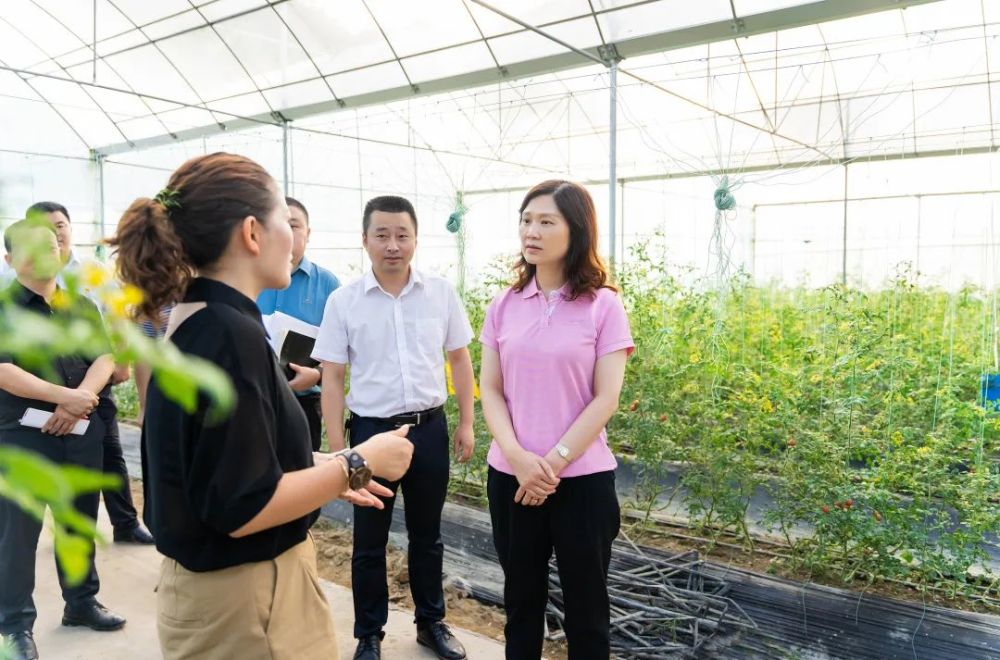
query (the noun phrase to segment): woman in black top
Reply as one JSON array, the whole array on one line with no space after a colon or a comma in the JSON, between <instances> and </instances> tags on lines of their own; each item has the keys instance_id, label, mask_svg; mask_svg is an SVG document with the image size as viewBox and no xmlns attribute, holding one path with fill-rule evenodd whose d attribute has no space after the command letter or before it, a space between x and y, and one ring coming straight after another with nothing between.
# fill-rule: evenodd
<instances>
[{"instance_id":1,"label":"woman in black top","mask_svg":"<svg viewBox=\"0 0 1000 660\"><path fill-rule=\"evenodd\" d=\"M181 352L213 362L231 378L236 394L235 408L224 420L212 419L208 398L200 394L193 413L174 401L166 384L155 379L149 386L142 446L146 521L165 557L157 590L159 636L164 658L304 659L337 657L329 610L316 578L315 551L308 533L322 504L341 495L356 504L383 505L376 495L391 495L375 482L363 487L367 469L392 481L407 469L412 451L404 430L384 434L353 453L313 464L307 421L279 368L254 301L263 288L283 288L289 285L292 241L287 208L274 180L258 164L240 156L218 153L192 159L180 167L155 199L137 199L127 210L111 243L118 248L117 266L122 280L140 287L147 294L137 313L152 319L162 306L176 302L166 336Z\"/></svg>"}]
</instances>

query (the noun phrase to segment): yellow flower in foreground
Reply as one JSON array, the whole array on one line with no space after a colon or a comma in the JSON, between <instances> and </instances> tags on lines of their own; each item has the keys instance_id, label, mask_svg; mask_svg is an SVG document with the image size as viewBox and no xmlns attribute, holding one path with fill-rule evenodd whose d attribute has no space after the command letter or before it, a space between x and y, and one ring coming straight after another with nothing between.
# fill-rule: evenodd
<instances>
[{"instance_id":1,"label":"yellow flower in foreground","mask_svg":"<svg viewBox=\"0 0 1000 660\"><path fill-rule=\"evenodd\" d=\"M64 289L57 289L54 293L49 305L54 309L59 310L67 310L70 306L71 300L69 294L68 295Z\"/></svg>"},{"instance_id":2,"label":"yellow flower in foreground","mask_svg":"<svg viewBox=\"0 0 1000 660\"><path fill-rule=\"evenodd\" d=\"M922 446L917 449L917 454L921 456L926 456L930 454L932 450L931 449L931 448L926 446Z\"/></svg>"},{"instance_id":3,"label":"yellow flower in foreground","mask_svg":"<svg viewBox=\"0 0 1000 660\"><path fill-rule=\"evenodd\" d=\"M691 353L689 357L689 362L692 364L697 364L701 362L701 356L700 352L694 351L696 352Z\"/></svg>"},{"instance_id":4,"label":"yellow flower in foreground","mask_svg":"<svg viewBox=\"0 0 1000 660\"><path fill-rule=\"evenodd\" d=\"M89 290L97 289L103 286L109 281L110 277L108 271L102 264L92 261L88 261L83 264L81 268L81 281L84 287Z\"/></svg>"},{"instance_id":5,"label":"yellow flower in foreground","mask_svg":"<svg viewBox=\"0 0 1000 660\"><path fill-rule=\"evenodd\" d=\"M135 306L141 304L144 300L144 294L141 289L129 284L124 287L123 294L126 305Z\"/></svg>"},{"instance_id":6,"label":"yellow flower in foreground","mask_svg":"<svg viewBox=\"0 0 1000 660\"><path fill-rule=\"evenodd\" d=\"M116 291L105 299L106 305L112 317L119 318L123 318L127 316L127 306L122 292Z\"/></svg>"},{"instance_id":7,"label":"yellow flower in foreground","mask_svg":"<svg viewBox=\"0 0 1000 660\"><path fill-rule=\"evenodd\" d=\"M144 293L139 289L131 285L127 285L122 289L114 290L103 297L105 305L112 317L119 318L125 318L128 314L131 308L141 303L144 299Z\"/></svg>"}]
</instances>

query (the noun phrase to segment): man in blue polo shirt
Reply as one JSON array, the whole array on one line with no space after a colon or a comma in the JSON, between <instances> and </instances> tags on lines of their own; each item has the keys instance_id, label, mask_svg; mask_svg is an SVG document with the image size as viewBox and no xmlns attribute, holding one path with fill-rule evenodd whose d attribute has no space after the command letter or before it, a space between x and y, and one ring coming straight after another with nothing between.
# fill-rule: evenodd
<instances>
[{"instance_id":1,"label":"man in blue polo shirt","mask_svg":"<svg viewBox=\"0 0 1000 660\"><path fill-rule=\"evenodd\" d=\"M280 312L314 326L321 325L327 297L341 285L338 278L329 271L309 261L304 255L311 232L308 211L302 203L292 197L286 197L293 236L291 284L284 290L263 290L256 301L263 315L268 315ZM307 416L314 451L319 451L321 442L321 425L320 390L318 386L321 374L319 369L293 364L289 364L296 374L289 382Z\"/></svg>"}]
</instances>

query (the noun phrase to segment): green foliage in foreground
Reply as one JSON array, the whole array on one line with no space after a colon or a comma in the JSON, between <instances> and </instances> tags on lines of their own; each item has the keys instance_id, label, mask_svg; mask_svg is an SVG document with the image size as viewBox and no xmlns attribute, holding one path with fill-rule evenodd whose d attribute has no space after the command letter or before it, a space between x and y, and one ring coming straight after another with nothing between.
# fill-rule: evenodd
<instances>
[{"instance_id":1,"label":"green foliage in foreground","mask_svg":"<svg viewBox=\"0 0 1000 660\"><path fill-rule=\"evenodd\" d=\"M11 306L0 317L0 344L3 353L53 380L52 356L78 353L93 358L111 351L119 364L140 361L151 365L158 383L166 395L191 412L196 409L200 396L209 402L209 419L222 419L233 408L234 392L227 375L210 363L182 355L172 344L149 340L127 316L128 307L142 298L140 293L116 287L100 264L86 264L78 273L66 273L67 287L50 303L57 313L45 317ZM97 532L93 523L77 512L72 504L77 495L117 486L117 478L70 466L56 465L38 456L10 446L0 446L0 496L10 499L41 520L47 506L52 512L57 559L72 583L85 578ZM101 305L104 316L93 312L72 313L85 293ZM5 288L0 293L0 304L8 294Z\"/></svg>"}]
</instances>

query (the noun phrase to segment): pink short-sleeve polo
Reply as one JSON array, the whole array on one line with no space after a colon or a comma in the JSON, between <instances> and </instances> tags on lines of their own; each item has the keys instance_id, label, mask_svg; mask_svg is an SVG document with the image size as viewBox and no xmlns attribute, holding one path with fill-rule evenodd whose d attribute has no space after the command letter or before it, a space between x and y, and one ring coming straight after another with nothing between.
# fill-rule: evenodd
<instances>
[{"instance_id":1,"label":"pink short-sleeve polo","mask_svg":"<svg viewBox=\"0 0 1000 660\"><path fill-rule=\"evenodd\" d=\"M543 456L553 448L594 397L594 368L599 357L624 349L631 353L634 348L627 316L619 296L611 289L600 289L593 295L567 300L562 289L552 293L548 301L533 280L520 292L509 289L498 295L487 309L480 338L483 345L499 352L504 394L517 440L524 449ZM606 430L602 430L587 451L563 470L561 477L581 476L616 469L617 463L608 445ZM495 440L488 454L488 464L501 472L514 473Z\"/></svg>"}]
</instances>

